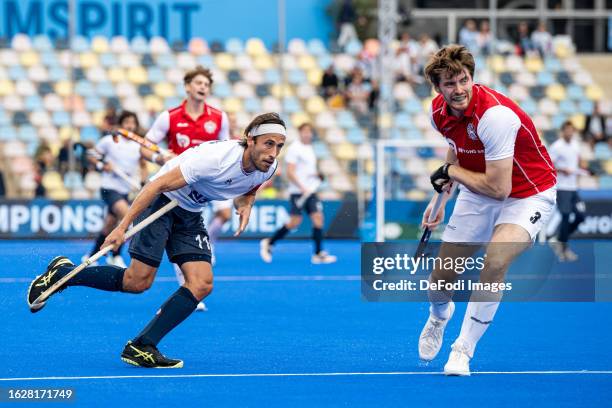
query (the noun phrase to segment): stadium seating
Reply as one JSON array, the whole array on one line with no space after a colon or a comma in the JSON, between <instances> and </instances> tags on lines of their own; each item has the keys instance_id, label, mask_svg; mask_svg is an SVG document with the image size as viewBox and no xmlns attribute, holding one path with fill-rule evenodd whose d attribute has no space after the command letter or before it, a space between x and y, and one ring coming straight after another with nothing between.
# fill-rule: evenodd
<instances>
[{"instance_id":1,"label":"stadium seating","mask_svg":"<svg viewBox=\"0 0 612 408\"><path fill-rule=\"evenodd\" d=\"M96 142L107 102L112 101L136 111L145 126L158 112L181 103L184 71L200 63L212 69L215 81L209 102L237 115L238 124L243 127L254 114L264 111L282 111L292 128L310 120L317 128L319 137L314 146L322 161L322 171L329 177L322 196L332 199L359 186L370 186L373 169L373 150L366 143L373 133L371 120L344 108L332 108L317 92L323 70L333 63L342 78L360 63L357 57L365 47L367 54L374 55L378 52L378 42L350 42L343 53L333 53L319 40L292 39L287 45L287 54L280 58L259 39L229 39L223 43L194 38L186 44L168 44L165 39L157 37L148 40L138 37L129 41L123 37L86 39L78 36L69 44L60 40L54 44L45 36L29 37L19 34L0 50L0 153L15 158L11 163L23 196L31 196L34 186L31 156L41 139L47 140L55 153L59 148L60 141L72 134L87 142ZM603 92L576 60L571 41L560 39L555 41L555 55L546 58L507 56L477 57L476 80L506 92L532 117L548 143L554 140L555 131L564 120L572 120L580 129L584 124L584 117L593 111L594 103L604 97ZM393 138L417 140L438 139L429 122L428 109L433 93L428 83L396 83L392 91L397 104L394 116L382 116L380 122ZM398 196L409 198L424 197L429 188L425 175L438 164L443 153L429 149L420 149L399 156L394 168L397 173ZM52 198L96 196L96 176L89 172L84 179L73 174L60 177L51 171L43 180ZM599 163L604 174L612 174L610 148L596 145L591 160ZM358 159L364 160L365 173L358 177L355 172ZM610 175L598 178L602 187L610 185ZM597 186L598 179L587 179L585 186Z\"/></svg>"}]
</instances>

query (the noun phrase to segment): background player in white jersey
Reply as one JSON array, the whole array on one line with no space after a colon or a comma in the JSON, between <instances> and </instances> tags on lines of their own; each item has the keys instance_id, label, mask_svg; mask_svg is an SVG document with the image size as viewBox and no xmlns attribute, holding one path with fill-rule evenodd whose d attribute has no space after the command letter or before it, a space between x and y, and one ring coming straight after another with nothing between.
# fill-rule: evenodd
<instances>
[{"instance_id":1,"label":"background player in white jersey","mask_svg":"<svg viewBox=\"0 0 612 408\"><path fill-rule=\"evenodd\" d=\"M571 121L565 121L561 128L561 136L550 146L549 150L551 158L558 172L557 197L557 207L561 215L561 222L558 237L559 244L553 243L553 248L561 261L575 261L579 257L569 248L568 243L569 236L577 229L579 225L584 219L584 214L579 208L580 199L577 190L577 176L589 173L580 167L580 143L575 137L575 129ZM570 223L570 216L574 213L574 219Z\"/></svg>"},{"instance_id":2,"label":"background player in white jersey","mask_svg":"<svg viewBox=\"0 0 612 408\"><path fill-rule=\"evenodd\" d=\"M299 138L290 145L285 156L286 172L289 182L288 191L290 195L290 218L288 222L275 232L271 238L263 239L260 243L260 254L263 260L269 264L272 260L272 248L275 243L287 235L289 231L298 227L302 221L302 211L306 212L310 217L313 226L312 235L314 246L311 261L314 264L332 263L336 261L336 257L328 254L322 247L324 219L322 204L317 195L316 191L321 181L321 176L318 171L316 155L312 146L313 128L309 123L304 123L299 128Z\"/></svg>"},{"instance_id":3,"label":"background player in white jersey","mask_svg":"<svg viewBox=\"0 0 612 408\"><path fill-rule=\"evenodd\" d=\"M527 249L552 212L556 195L556 174L549 156L537 135L533 121L509 98L485 86L473 83L475 64L474 58L465 47L453 44L440 49L430 60L425 68L425 74L439 95L432 100L432 125L449 143L447 162L432 174L431 181L438 194L452 182L461 186L453 213L443 234L438 259L466 259L472 256L482 243L486 246L486 259L479 278L482 283L497 284L504 282L506 272L513 260ZM472 292L459 335L455 341L443 372L448 375L470 375L469 364L478 342L492 322L502 297L503 291L482 290ZM436 357L441 348L445 327L455 311L451 291L430 289L428 293L430 300L430 314L419 338L419 356L426 362ZM429 277L433 283L454 282L458 275L454 268L437 266ZM444 218L444 204L433 222L429 222L429 215L438 196L434 196L423 215L423 225L429 228L437 226Z\"/></svg>"},{"instance_id":4,"label":"background player in white jersey","mask_svg":"<svg viewBox=\"0 0 612 408\"><path fill-rule=\"evenodd\" d=\"M159 341L194 311L199 301L211 294L213 278L208 237L201 216L202 206L210 201L233 198L240 221L236 236L246 229L257 189L274 174L277 165L276 158L284 144L286 132L284 123L276 112L257 116L247 128L243 141L220 141L205 143L187 151L166 163L142 189L115 230L110 233L104 244L118 246L124 242L127 229L132 222L137 224L175 199L178 205L135 234L130 246L131 262L127 269L113 266L89 266L73 277L60 290L73 286L86 286L102 290L141 293L151 286L165 250L170 260L179 264L185 276L185 282L161 307L150 322L137 337L127 343L121 355L122 360L133 365L150 368L181 368L183 361L164 357L157 348ZM75 266L65 257L59 256L52 260L44 273L32 281L28 290L28 304L32 312L38 312L45 304L33 303L43 292L69 273Z\"/></svg>"},{"instance_id":5,"label":"background player in white jersey","mask_svg":"<svg viewBox=\"0 0 612 408\"><path fill-rule=\"evenodd\" d=\"M105 135L97 143L94 149L88 152L89 160L96 165L97 170L102 171L101 186L101 196L107 207L107 214L103 228L97 237L94 246L89 255L85 255L84 260L99 251L106 237L115 227L118 221L124 217L129 206L128 195L134 189L132 184L140 185L147 178L146 162L141 157L139 144L126 138L109 135ZM129 111L123 111L118 118L118 125L129 131L136 132L139 128L139 122L136 114ZM117 248L106 257L107 264L125 267L125 263L120 254L120 248ZM120 172L134 181L131 183L117 174Z\"/></svg>"},{"instance_id":6,"label":"background player in white jersey","mask_svg":"<svg viewBox=\"0 0 612 408\"><path fill-rule=\"evenodd\" d=\"M201 66L198 66L184 74L184 87L187 98L181 105L161 113L147 133L146 138L157 144L165 140L172 154L167 157L154 153L144 148L141 151L144 157L158 164L163 164L168 160L190 148L210 140L229 140L230 123L226 113L207 104L206 99L210 94L213 81L212 71ZM174 264L174 269L179 285L184 284L184 277L178 265ZM218 235L218 223L212 226L212 235ZM203 302L198 305L198 311L207 310Z\"/></svg>"}]
</instances>

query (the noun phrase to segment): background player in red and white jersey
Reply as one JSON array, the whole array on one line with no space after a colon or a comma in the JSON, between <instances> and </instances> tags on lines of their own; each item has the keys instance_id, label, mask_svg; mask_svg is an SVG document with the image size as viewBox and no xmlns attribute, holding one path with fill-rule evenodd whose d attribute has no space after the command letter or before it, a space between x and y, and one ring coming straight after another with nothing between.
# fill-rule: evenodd
<instances>
[{"instance_id":1,"label":"background player in red and white jersey","mask_svg":"<svg viewBox=\"0 0 612 408\"><path fill-rule=\"evenodd\" d=\"M213 80L212 73L209 69L199 66L185 73L184 86L187 97L181 105L161 113L147 133L146 138L157 144L166 139L169 150L174 154L167 157L144 148L141 149L141 154L148 160L161 165L172 158L190 148L207 141L229 139L230 124L226 113L207 104L205 99L209 96ZM184 276L178 265L174 264L174 269L180 286L184 283ZM205 306L201 301L196 310L206 310Z\"/></svg>"},{"instance_id":2,"label":"background player in red and white jersey","mask_svg":"<svg viewBox=\"0 0 612 408\"><path fill-rule=\"evenodd\" d=\"M473 57L464 46L450 45L438 51L431 59L425 69L425 74L439 95L433 99L431 113L432 124L446 139L450 146L447 155L447 162L432 174L431 181L439 195L452 182L460 184L460 191L451 217L443 234L439 258L471 257L478 247L466 243L486 243L486 258L480 277L482 283L503 282L508 267L519 254L528 248L552 212L556 199L556 173L550 157L541 142L531 119L509 98L487 87L473 83L475 64ZM473 291L467 308L459 336L454 343L444 370L446 375L470 375L469 362L472 357L477 343L492 321L502 296L502 291ZM455 311L451 293L441 290L429 290L430 316L419 338L419 356L425 360L432 360L440 351L445 327ZM431 224L428 219L436 197L434 197L423 215L423 225L433 229L444 219L444 205ZM457 274L453 269L436 269L430 278L432 282L456 280Z\"/></svg>"}]
</instances>

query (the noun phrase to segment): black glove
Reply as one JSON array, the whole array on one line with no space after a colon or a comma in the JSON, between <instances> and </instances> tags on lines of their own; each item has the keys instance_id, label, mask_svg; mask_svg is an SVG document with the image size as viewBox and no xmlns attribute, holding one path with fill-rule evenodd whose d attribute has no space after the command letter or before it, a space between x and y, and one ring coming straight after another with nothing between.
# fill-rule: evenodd
<instances>
[{"instance_id":1,"label":"black glove","mask_svg":"<svg viewBox=\"0 0 612 408\"><path fill-rule=\"evenodd\" d=\"M450 178L448 172L449 167L453 164L446 163L439 168L430 176L430 180L436 192L442 193L442 189L444 185L450 181Z\"/></svg>"}]
</instances>

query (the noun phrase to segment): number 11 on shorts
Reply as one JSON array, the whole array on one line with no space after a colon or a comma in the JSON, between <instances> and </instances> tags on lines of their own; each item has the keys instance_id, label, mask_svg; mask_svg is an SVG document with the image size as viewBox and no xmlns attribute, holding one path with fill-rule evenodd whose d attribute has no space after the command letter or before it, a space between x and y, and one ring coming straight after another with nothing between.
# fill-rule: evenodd
<instances>
[{"instance_id":1,"label":"number 11 on shorts","mask_svg":"<svg viewBox=\"0 0 612 408\"><path fill-rule=\"evenodd\" d=\"M195 238L198 243L200 249L203 249L203 243L205 243L208 250L212 250L211 249L208 236L205 236L202 240L202 238L199 233Z\"/></svg>"}]
</instances>

